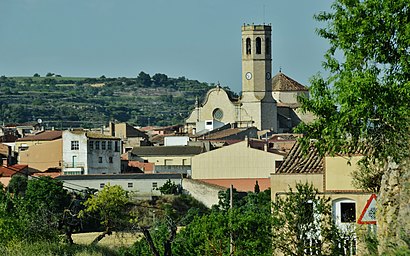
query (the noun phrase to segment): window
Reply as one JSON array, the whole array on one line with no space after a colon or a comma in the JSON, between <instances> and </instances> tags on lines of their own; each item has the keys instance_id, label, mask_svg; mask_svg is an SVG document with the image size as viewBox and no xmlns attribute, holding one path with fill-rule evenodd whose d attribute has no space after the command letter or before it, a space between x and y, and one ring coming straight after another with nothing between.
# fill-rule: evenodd
<instances>
[{"instance_id":1,"label":"window","mask_svg":"<svg viewBox=\"0 0 410 256\"><path fill-rule=\"evenodd\" d=\"M113 157L109 157L109 163L113 163Z\"/></svg>"},{"instance_id":2,"label":"window","mask_svg":"<svg viewBox=\"0 0 410 256\"><path fill-rule=\"evenodd\" d=\"M119 146L119 142L117 141L115 141L115 152L119 152L120 151Z\"/></svg>"},{"instance_id":3,"label":"window","mask_svg":"<svg viewBox=\"0 0 410 256\"><path fill-rule=\"evenodd\" d=\"M99 157L99 161L98 159L99 163L102 163L102 157Z\"/></svg>"},{"instance_id":4,"label":"window","mask_svg":"<svg viewBox=\"0 0 410 256\"><path fill-rule=\"evenodd\" d=\"M100 183L100 188L104 188L105 184L106 183Z\"/></svg>"},{"instance_id":5,"label":"window","mask_svg":"<svg viewBox=\"0 0 410 256\"><path fill-rule=\"evenodd\" d=\"M107 141L107 148L108 150L112 150L112 142L111 141Z\"/></svg>"},{"instance_id":6,"label":"window","mask_svg":"<svg viewBox=\"0 0 410 256\"><path fill-rule=\"evenodd\" d=\"M256 39L256 54L261 54L261 39L262 38L258 37Z\"/></svg>"},{"instance_id":7,"label":"window","mask_svg":"<svg viewBox=\"0 0 410 256\"><path fill-rule=\"evenodd\" d=\"M71 141L71 150L79 150L79 141Z\"/></svg>"},{"instance_id":8,"label":"window","mask_svg":"<svg viewBox=\"0 0 410 256\"><path fill-rule=\"evenodd\" d=\"M89 150L93 150L94 148L94 141L90 141L88 142L89 148Z\"/></svg>"},{"instance_id":9,"label":"window","mask_svg":"<svg viewBox=\"0 0 410 256\"><path fill-rule=\"evenodd\" d=\"M102 141L101 144L101 148L102 150L106 150L106 141Z\"/></svg>"},{"instance_id":10,"label":"window","mask_svg":"<svg viewBox=\"0 0 410 256\"><path fill-rule=\"evenodd\" d=\"M342 203L344 202L340 203L341 217L341 222L344 223L350 223L355 222L356 218L356 214L355 203Z\"/></svg>"},{"instance_id":11,"label":"window","mask_svg":"<svg viewBox=\"0 0 410 256\"><path fill-rule=\"evenodd\" d=\"M100 149L100 141L95 141L95 149L98 150Z\"/></svg>"},{"instance_id":12,"label":"window","mask_svg":"<svg viewBox=\"0 0 410 256\"><path fill-rule=\"evenodd\" d=\"M246 54L249 55L251 54L251 40L252 39L248 38L246 40Z\"/></svg>"},{"instance_id":13,"label":"window","mask_svg":"<svg viewBox=\"0 0 410 256\"><path fill-rule=\"evenodd\" d=\"M333 202L333 207L334 215L336 223L342 224L353 223L356 221L356 206L355 201L354 201L350 199L338 199Z\"/></svg>"},{"instance_id":14,"label":"window","mask_svg":"<svg viewBox=\"0 0 410 256\"><path fill-rule=\"evenodd\" d=\"M267 55L271 55L271 42L270 37L267 37L265 40L265 54Z\"/></svg>"},{"instance_id":15,"label":"window","mask_svg":"<svg viewBox=\"0 0 410 256\"><path fill-rule=\"evenodd\" d=\"M152 185L153 188L157 188L158 186L157 182L153 182Z\"/></svg>"},{"instance_id":16,"label":"window","mask_svg":"<svg viewBox=\"0 0 410 256\"><path fill-rule=\"evenodd\" d=\"M223 112L220 108L216 108L213 112L213 119L218 120L218 121L222 120L223 116Z\"/></svg>"},{"instance_id":17,"label":"window","mask_svg":"<svg viewBox=\"0 0 410 256\"><path fill-rule=\"evenodd\" d=\"M132 188L133 187L133 183L128 183L128 188Z\"/></svg>"}]
</instances>

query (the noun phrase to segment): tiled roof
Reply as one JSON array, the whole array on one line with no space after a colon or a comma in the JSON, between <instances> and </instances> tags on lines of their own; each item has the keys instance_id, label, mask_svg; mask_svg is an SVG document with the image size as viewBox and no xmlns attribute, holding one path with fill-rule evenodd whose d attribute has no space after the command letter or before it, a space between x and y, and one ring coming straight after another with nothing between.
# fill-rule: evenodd
<instances>
[{"instance_id":1,"label":"tiled roof","mask_svg":"<svg viewBox=\"0 0 410 256\"><path fill-rule=\"evenodd\" d=\"M308 89L307 88L296 81L287 76L281 72L277 73L272 79L272 91L308 91Z\"/></svg>"},{"instance_id":2,"label":"tiled roof","mask_svg":"<svg viewBox=\"0 0 410 256\"><path fill-rule=\"evenodd\" d=\"M301 143L295 143L289 153L285 158L283 162L279 168L275 173L295 173L293 174L302 173L323 173L324 171L323 157L319 155L315 147L311 146L307 153L304 153L300 144Z\"/></svg>"},{"instance_id":3,"label":"tiled roof","mask_svg":"<svg viewBox=\"0 0 410 256\"><path fill-rule=\"evenodd\" d=\"M85 134L87 138L96 139L106 139L119 140L119 138L114 137L110 135L106 135L101 133L94 132L90 132L81 130L73 130L68 132L78 135L80 135Z\"/></svg>"},{"instance_id":4,"label":"tiled roof","mask_svg":"<svg viewBox=\"0 0 410 256\"><path fill-rule=\"evenodd\" d=\"M224 129L217 131L214 130L202 135L195 136L199 139L208 140L226 140L237 139L237 137L233 138L230 136L233 136L238 135L236 136L242 135L244 138L245 136L252 137L257 137L257 129L253 127L251 127L246 129L234 128ZM254 136L251 135L253 134Z\"/></svg>"},{"instance_id":5,"label":"tiled roof","mask_svg":"<svg viewBox=\"0 0 410 256\"><path fill-rule=\"evenodd\" d=\"M28 165L21 165L15 164L17 165L7 166L0 166L0 176L5 177L11 177L15 174L17 173L21 173L25 171L26 168L27 170Z\"/></svg>"},{"instance_id":6,"label":"tiled roof","mask_svg":"<svg viewBox=\"0 0 410 256\"><path fill-rule=\"evenodd\" d=\"M199 154L203 152L203 148L199 146L144 146L140 147L135 147L131 150L132 155L145 156L162 156L166 155L170 156L187 155L195 155Z\"/></svg>"},{"instance_id":7,"label":"tiled roof","mask_svg":"<svg viewBox=\"0 0 410 256\"><path fill-rule=\"evenodd\" d=\"M62 131L43 131L34 135L24 137L17 140L18 141L49 141L57 139L62 138Z\"/></svg>"}]
</instances>

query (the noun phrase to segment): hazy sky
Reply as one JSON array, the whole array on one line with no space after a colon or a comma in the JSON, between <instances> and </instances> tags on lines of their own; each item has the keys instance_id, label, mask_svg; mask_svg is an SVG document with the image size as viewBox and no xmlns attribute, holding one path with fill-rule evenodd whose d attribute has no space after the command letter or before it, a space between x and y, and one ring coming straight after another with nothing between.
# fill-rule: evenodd
<instances>
[{"instance_id":1,"label":"hazy sky","mask_svg":"<svg viewBox=\"0 0 410 256\"><path fill-rule=\"evenodd\" d=\"M273 74L277 73L280 67L285 74L306 85L310 77L320 71L324 53L328 46L326 41L317 36L315 28L322 25L313 20L313 14L330 9L331 0L153 0L0 0L0 75L13 76L30 76L37 72L43 76L48 72L69 76L98 77L102 75L109 77L136 77L141 70L149 74L162 73L172 77L184 76L188 78L210 83L219 83L239 92L241 87L241 24L246 23L272 23Z\"/></svg>"}]
</instances>

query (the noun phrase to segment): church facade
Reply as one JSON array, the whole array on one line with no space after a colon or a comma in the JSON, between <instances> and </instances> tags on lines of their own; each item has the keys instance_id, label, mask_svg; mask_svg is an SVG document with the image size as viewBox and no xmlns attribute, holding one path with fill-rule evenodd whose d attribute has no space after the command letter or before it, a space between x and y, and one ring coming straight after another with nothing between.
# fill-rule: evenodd
<instances>
[{"instance_id":1,"label":"church facade","mask_svg":"<svg viewBox=\"0 0 410 256\"><path fill-rule=\"evenodd\" d=\"M213 124L231 124L236 127L240 128L255 127L261 130L268 130L275 133L282 132L288 132L303 119L298 115L296 110L298 106L297 97L301 95L308 95L307 88L280 72L276 76L272 77L272 64L271 25L242 25L242 93L240 98L233 98L222 88L218 86L208 91L202 104L196 102L195 108L186 120L185 128L189 133L193 133L201 132L204 127L212 127Z\"/></svg>"}]
</instances>

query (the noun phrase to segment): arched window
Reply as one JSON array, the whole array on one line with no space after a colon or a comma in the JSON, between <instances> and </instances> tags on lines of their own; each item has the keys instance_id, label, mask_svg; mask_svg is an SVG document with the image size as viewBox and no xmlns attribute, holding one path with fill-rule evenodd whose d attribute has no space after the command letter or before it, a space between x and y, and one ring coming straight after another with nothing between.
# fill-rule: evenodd
<instances>
[{"instance_id":1,"label":"arched window","mask_svg":"<svg viewBox=\"0 0 410 256\"><path fill-rule=\"evenodd\" d=\"M265 40L265 49L266 55L271 55L271 42L270 37L267 37Z\"/></svg>"},{"instance_id":2,"label":"arched window","mask_svg":"<svg viewBox=\"0 0 410 256\"><path fill-rule=\"evenodd\" d=\"M248 38L246 40L246 53L247 55L251 54L251 40L252 39Z\"/></svg>"},{"instance_id":3,"label":"arched window","mask_svg":"<svg viewBox=\"0 0 410 256\"><path fill-rule=\"evenodd\" d=\"M256 39L256 54L261 54L261 39L262 38L258 37Z\"/></svg>"}]
</instances>

